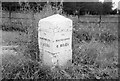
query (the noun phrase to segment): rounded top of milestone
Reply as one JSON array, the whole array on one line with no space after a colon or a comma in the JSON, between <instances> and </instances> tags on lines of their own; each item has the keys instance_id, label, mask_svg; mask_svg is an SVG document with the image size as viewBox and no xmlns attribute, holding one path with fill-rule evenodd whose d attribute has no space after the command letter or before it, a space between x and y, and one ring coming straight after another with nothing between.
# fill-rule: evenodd
<instances>
[{"instance_id":1,"label":"rounded top of milestone","mask_svg":"<svg viewBox=\"0 0 120 81\"><path fill-rule=\"evenodd\" d=\"M72 21L72 20L63 16L59 14L55 14L53 15L42 19L39 21L45 21L54 22L58 22L56 23L60 22L67 21Z\"/></svg>"},{"instance_id":2,"label":"rounded top of milestone","mask_svg":"<svg viewBox=\"0 0 120 81\"><path fill-rule=\"evenodd\" d=\"M37 29L42 29L47 30L45 29L50 30L48 29L56 30L54 29L58 30L67 29L72 29L72 20L63 16L59 14L54 14L54 15L41 19L38 24L39 28Z\"/></svg>"}]
</instances>

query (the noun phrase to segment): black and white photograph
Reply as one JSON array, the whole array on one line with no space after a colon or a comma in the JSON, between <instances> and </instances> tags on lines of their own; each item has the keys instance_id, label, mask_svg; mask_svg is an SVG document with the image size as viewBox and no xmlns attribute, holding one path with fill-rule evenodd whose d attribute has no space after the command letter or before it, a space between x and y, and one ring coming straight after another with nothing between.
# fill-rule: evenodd
<instances>
[{"instance_id":1,"label":"black and white photograph","mask_svg":"<svg viewBox=\"0 0 120 81\"><path fill-rule=\"evenodd\" d=\"M35 81L48 80L48 81L55 80L89 80L106 80L110 81L117 80L119 81L120 77L120 72L119 67L120 69L119 58L119 42L120 36L119 32L120 22L120 0L0 0L0 80L3 81L12 80L10 81L27 80L31 80Z\"/></svg>"}]
</instances>

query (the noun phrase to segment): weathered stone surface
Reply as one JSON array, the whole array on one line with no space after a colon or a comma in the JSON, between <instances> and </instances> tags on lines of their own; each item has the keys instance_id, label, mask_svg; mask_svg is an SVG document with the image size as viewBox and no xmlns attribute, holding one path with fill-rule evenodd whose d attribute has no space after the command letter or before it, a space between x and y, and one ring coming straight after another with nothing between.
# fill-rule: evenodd
<instances>
[{"instance_id":1,"label":"weathered stone surface","mask_svg":"<svg viewBox=\"0 0 120 81\"><path fill-rule=\"evenodd\" d=\"M38 38L40 53L41 53L40 55L42 56L40 56L45 65L52 66L58 65L61 66L67 65L65 64L69 61L67 60L72 60L72 20L58 14L56 14L54 15L40 20L38 26L39 26L38 29Z\"/></svg>"}]
</instances>

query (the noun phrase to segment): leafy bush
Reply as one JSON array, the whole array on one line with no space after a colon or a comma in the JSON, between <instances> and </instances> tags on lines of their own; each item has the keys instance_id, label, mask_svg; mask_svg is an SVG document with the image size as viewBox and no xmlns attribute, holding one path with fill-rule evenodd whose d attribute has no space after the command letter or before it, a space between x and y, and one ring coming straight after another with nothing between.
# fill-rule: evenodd
<instances>
[{"instance_id":1,"label":"leafy bush","mask_svg":"<svg viewBox=\"0 0 120 81\"><path fill-rule=\"evenodd\" d=\"M12 26L2 25L2 30L5 31L18 31L25 32L27 30L23 28L18 27L20 28Z\"/></svg>"},{"instance_id":2,"label":"leafy bush","mask_svg":"<svg viewBox=\"0 0 120 81\"><path fill-rule=\"evenodd\" d=\"M114 35L110 34L110 32L105 32L101 33L99 37L99 40L102 44L104 42L108 44L112 43L118 38Z\"/></svg>"},{"instance_id":3,"label":"leafy bush","mask_svg":"<svg viewBox=\"0 0 120 81\"><path fill-rule=\"evenodd\" d=\"M16 21L18 22L14 21L16 22L11 22L12 20L11 21L6 23L2 24L2 30L5 31L19 31L26 32L27 30L27 26L24 26L20 20L20 22Z\"/></svg>"},{"instance_id":4,"label":"leafy bush","mask_svg":"<svg viewBox=\"0 0 120 81\"><path fill-rule=\"evenodd\" d=\"M92 41L92 37L91 33L85 30L80 30L73 32L76 34L74 36L80 40L78 41L84 41L88 43L90 43L91 39Z\"/></svg>"}]
</instances>

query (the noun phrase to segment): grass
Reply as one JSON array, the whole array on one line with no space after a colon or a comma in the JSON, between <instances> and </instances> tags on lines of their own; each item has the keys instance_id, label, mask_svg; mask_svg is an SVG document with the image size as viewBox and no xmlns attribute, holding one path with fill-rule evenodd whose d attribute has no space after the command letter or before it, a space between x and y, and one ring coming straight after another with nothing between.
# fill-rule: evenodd
<instances>
[{"instance_id":1,"label":"grass","mask_svg":"<svg viewBox=\"0 0 120 81\"><path fill-rule=\"evenodd\" d=\"M117 40L113 40L110 44L104 39L101 41L100 37L102 33L100 29L99 32L93 31L92 31L91 27L87 28L81 28L83 27L82 25L78 26L82 29L77 29L77 27L75 28L79 31L74 31L73 36L73 63L70 67L66 68L62 73L62 70L59 68L57 68L53 71L52 72L48 70L42 70L42 68L38 66L42 66L41 63L33 61L30 59L23 56L22 54L18 55L11 55L9 54L10 52L3 55L2 58L3 58L2 61L4 70L2 71L3 75L3 78L30 78L28 79L37 78L44 78L45 80L46 76L48 78L56 79L64 78L64 79L68 78L77 79L108 79L106 78L113 79L117 79L118 77L118 73L117 75L118 70L117 66L118 62L118 46L117 48L118 43ZM16 45L20 44L22 46L22 43L27 42L27 37L25 33L19 32L5 32L4 30L3 35L3 40L5 41L4 46L5 44L12 45ZM114 36L116 36L115 31L114 33L113 31L109 33L113 35ZM91 39L88 41L86 37L86 36L89 37L90 35ZM109 31L107 30L111 31L112 30L108 29L103 32ZM17 53L22 53L23 50L18 50L21 51ZM21 47L21 48L18 49L27 49L22 47ZM95 36L98 34L96 33L99 33L99 36ZM44 73L42 74L41 75L41 70ZM85 35L83 37L82 34L84 34ZM82 31L86 31L86 35L85 32ZM98 28L93 28L96 29ZM77 36L80 35L82 36ZM10 73L13 72L12 74ZM86 27L88 27L87 25ZM88 36L87 34L88 32ZM106 38L108 38L107 36ZM28 68L29 66L29 70ZM98 40L95 40L96 39ZM35 67L32 67L33 66Z\"/></svg>"},{"instance_id":2,"label":"grass","mask_svg":"<svg viewBox=\"0 0 120 81\"><path fill-rule=\"evenodd\" d=\"M15 55L5 54L1 57L3 58L2 61L3 66L2 64L3 68L2 71L2 75L3 77L1 78L6 79L19 79L17 78L22 79L36 79L38 78L43 79L41 78L46 79L47 75L46 77L47 74L44 68L46 67L42 67L41 63L36 62L31 60L31 59L24 57L26 56L20 55Z\"/></svg>"},{"instance_id":3,"label":"grass","mask_svg":"<svg viewBox=\"0 0 120 81\"><path fill-rule=\"evenodd\" d=\"M93 23L82 23L78 22L80 23L75 23L75 30L73 34L73 58L74 64L70 67L74 67L75 68L65 70L68 72L70 71L70 74L74 73L73 74L75 75L70 75L74 77L72 78L85 79L108 79L106 78L113 79L117 79L118 77L118 66L117 68L118 60L118 43L117 39L118 31L117 32L118 23L106 23L102 23L100 27L97 24ZM82 41L85 41L83 44ZM84 68L85 66L86 68L86 69ZM107 21L109 22L109 20Z\"/></svg>"},{"instance_id":4,"label":"grass","mask_svg":"<svg viewBox=\"0 0 120 81\"><path fill-rule=\"evenodd\" d=\"M102 23L101 26L97 23L84 23L79 21L85 21L87 20L87 18L84 20L85 19L80 20L76 18L70 18L74 21L73 26L74 30L73 31L72 47L73 53L73 61L72 65L67 68L64 69L64 70L58 67L56 67L51 70L48 68L42 65L42 63L31 59L31 58L25 56L25 54L29 55L30 54L34 56L32 56L33 58L38 50L37 47L38 47L37 42L37 32L33 27L29 30L27 31L31 34L31 38L25 32L15 31L3 31L2 34L2 45L17 45L19 46L17 49L12 52L9 51L4 53L2 56L2 78L5 79L13 78L14 79L39 79L69 79L67 78L76 79L117 79L118 77L118 59L118 50L117 31L118 23L106 23ZM18 52L17 53L17 55L11 54L15 52L14 51ZM111 19L109 19L108 22L111 21L115 21ZM54 14L51 11L51 14L48 13L48 15ZM27 41L32 40L29 42Z\"/></svg>"},{"instance_id":5,"label":"grass","mask_svg":"<svg viewBox=\"0 0 120 81\"><path fill-rule=\"evenodd\" d=\"M27 36L27 34L23 32L13 31L15 32L11 31L3 31L2 34L2 40L5 41L1 44L4 46L7 46L5 45L9 46L13 45L14 46L18 45L18 48L16 48L12 50L11 49L3 50L2 51L3 54L2 55L0 54L2 58L1 61L2 59L2 78L5 79L15 79L23 77L21 78L23 79L28 79L37 78L46 79L47 75L47 73L45 72L48 72L44 70L45 68L46 67L42 67L42 63L36 62L27 57L23 54L26 49L27 51L27 47L26 46L28 41Z\"/></svg>"},{"instance_id":6,"label":"grass","mask_svg":"<svg viewBox=\"0 0 120 81\"><path fill-rule=\"evenodd\" d=\"M26 33L17 31L2 31L2 43L3 45L7 44L10 45L14 45L21 44L25 42L27 43L28 39L28 37Z\"/></svg>"}]
</instances>

